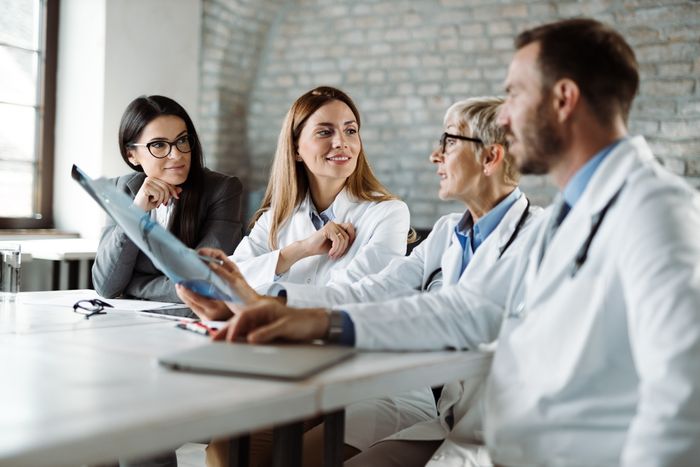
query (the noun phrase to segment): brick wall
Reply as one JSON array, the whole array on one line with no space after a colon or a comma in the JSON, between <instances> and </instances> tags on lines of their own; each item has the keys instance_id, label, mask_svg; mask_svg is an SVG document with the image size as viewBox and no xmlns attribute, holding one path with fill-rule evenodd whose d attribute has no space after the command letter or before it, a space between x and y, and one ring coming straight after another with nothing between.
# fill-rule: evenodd
<instances>
[{"instance_id":1,"label":"brick wall","mask_svg":"<svg viewBox=\"0 0 700 467\"><path fill-rule=\"evenodd\" d=\"M635 0L553 1L422 0L404 1L376 0L204 0L201 124L210 166L240 175L249 191L264 189L282 118L294 99L312 87L324 84L341 87L355 99L363 118L362 137L370 161L381 181L410 204L413 226L428 227L442 214L462 207L453 203L441 203L436 197L438 181L427 157L440 132L443 112L453 102L466 97L502 93L502 84L512 52L512 39L518 31L546 21L583 14L615 25L634 47L641 65L642 87L631 116L631 133L646 135L657 156L674 172L685 176L695 186L700 186L700 2L687 2ZM535 203L547 204L555 190L544 177L526 177L521 185Z\"/></svg>"}]
</instances>

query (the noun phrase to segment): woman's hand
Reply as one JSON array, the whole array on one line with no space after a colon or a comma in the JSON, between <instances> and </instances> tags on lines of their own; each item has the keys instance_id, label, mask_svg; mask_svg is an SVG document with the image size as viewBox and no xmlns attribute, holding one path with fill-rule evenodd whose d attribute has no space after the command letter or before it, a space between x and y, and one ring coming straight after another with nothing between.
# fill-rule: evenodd
<instances>
[{"instance_id":1,"label":"woman's hand","mask_svg":"<svg viewBox=\"0 0 700 467\"><path fill-rule=\"evenodd\" d=\"M182 191L182 188L167 183L159 179L151 177L147 177L134 198L133 204L146 211L149 211L162 205L166 206L171 198L179 199L179 195Z\"/></svg>"},{"instance_id":2,"label":"woman's hand","mask_svg":"<svg viewBox=\"0 0 700 467\"><path fill-rule=\"evenodd\" d=\"M343 256L347 251L355 239L355 231L353 225L349 223L342 223L338 224L332 221L325 224L322 228L301 242L308 256L327 254L332 259L337 259Z\"/></svg>"},{"instance_id":3,"label":"woman's hand","mask_svg":"<svg viewBox=\"0 0 700 467\"><path fill-rule=\"evenodd\" d=\"M326 254L332 259L337 259L343 256L352 244L355 238L355 230L353 225L349 223L337 223L330 221L321 229L317 231L307 238L290 244L284 248L280 250L278 261L275 273L281 274L289 270L293 264L302 259L311 256Z\"/></svg>"},{"instance_id":4,"label":"woman's hand","mask_svg":"<svg viewBox=\"0 0 700 467\"><path fill-rule=\"evenodd\" d=\"M223 251L212 248L202 248L197 251L201 255L208 256L223 261L222 266L213 262L209 264L210 269L227 282L242 301L247 304L253 303L259 300L261 297L247 282L235 264L228 257ZM228 306L235 312L235 305L229 304Z\"/></svg>"}]
</instances>

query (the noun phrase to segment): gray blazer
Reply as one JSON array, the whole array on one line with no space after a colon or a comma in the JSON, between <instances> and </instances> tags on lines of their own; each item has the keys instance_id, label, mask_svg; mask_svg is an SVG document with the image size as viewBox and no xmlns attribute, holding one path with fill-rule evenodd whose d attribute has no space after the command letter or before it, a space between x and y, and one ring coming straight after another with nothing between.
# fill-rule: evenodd
<instances>
[{"instance_id":1,"label":"gray blazer","mask_svg":"<svg viewBox=\"0 0 700 467\"><path fill-rule=\"evenodd\" d=\"M129 239L121 228L109 217L106 226L103 228L92 273L95 290L103 297L112 298L123 296L160 301L181 302L176 294L174 284L158 270L149 258ZM218 248L231 255L243 235L241 215L242 186L238 178L204 169L203 195L201 199L198 219L201 226L196 248L207 247ZM141 187L146 177L142 172L135 172L111 180L119 190L123 191L133 199Z\"/></svg>"}]
</instances>

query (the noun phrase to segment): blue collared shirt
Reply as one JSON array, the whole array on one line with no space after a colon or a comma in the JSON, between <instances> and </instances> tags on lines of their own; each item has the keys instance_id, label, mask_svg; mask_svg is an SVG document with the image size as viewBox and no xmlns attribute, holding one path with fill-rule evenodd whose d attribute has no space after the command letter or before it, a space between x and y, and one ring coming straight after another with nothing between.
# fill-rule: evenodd
<instances>
[{"instance_id":1,"label":"blue collared shirt","mask_svg":"<svg viewBox=\"0 0 700 467\"><path fill-rule=\"evenodd\" d=\"M455 232L463 249L462 273L476 250L495 229L508 211L521 195L521 191L516 187L511 193L492 209L475 224L472 226L472 219L471 214L467 211L455 228ZM340 310L342 317L342 331L338 343L350 346L355 344L355 332L354 323L347 312ZM469 235L471 231L474 235Z\"/></svg>"},{"instance_id":2,"label":"blue collared shirt","mask_svg":"<svg viewBox=\"0 0 700 467\"><path fill-rule=\"evenodd\" d=\"M604 148L600 151L582 167L576 173L569 181L562 192L563 199L571 209L576 204L582 195L591 179L603 161L624 138L616 141Z\"/></svg>"},{"instance_id":3,"label":"blue collared shirt","mask_svg":"<svg viewBox=\"0 0 700 467\"><path fill-rule=\"evenodd\" d=\"M309 213L311 221L317 231L321 229L327 223L331 221L335 220L335 214L333 210L333 206L331 205L325 210L318 214L315 208Z\"/></svg>"},{"instance_id":4,"label":"blue collared shirt","mask_svg":"<svg viewBox=\"0 0 700 467\"><path fill-rule=\"evenodd\" d=\"M470 212L466 211L463 217L455 227L455 233L462 247L463 253L461 268L461 272L463 273L477 249L483 243L499 224L508 211L521 195L521 192L517 186L508 196L501 201L474 224L472 224L473 220Z\"/></svg>"}]
</instances>

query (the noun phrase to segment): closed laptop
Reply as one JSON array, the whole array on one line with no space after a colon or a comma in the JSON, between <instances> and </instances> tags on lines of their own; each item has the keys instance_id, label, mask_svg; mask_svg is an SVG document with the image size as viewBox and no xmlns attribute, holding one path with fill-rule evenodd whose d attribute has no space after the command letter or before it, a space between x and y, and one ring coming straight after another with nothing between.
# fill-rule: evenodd
<instances>
[{"instance_id":1,"label":"closed laptop","mask_svg":"<svg viewBox=\"0 0 700 467\"><path fill-rule=\"evenodd\" d=\"M173 369L223 374L257 376L292 380L305 378L325 368L350 357L355 353L355 349L350 347L304 344L255 345L242 343L211 342L206 345L163 356L158 359L160 364Z\"/></svg>"}]
</instances>

